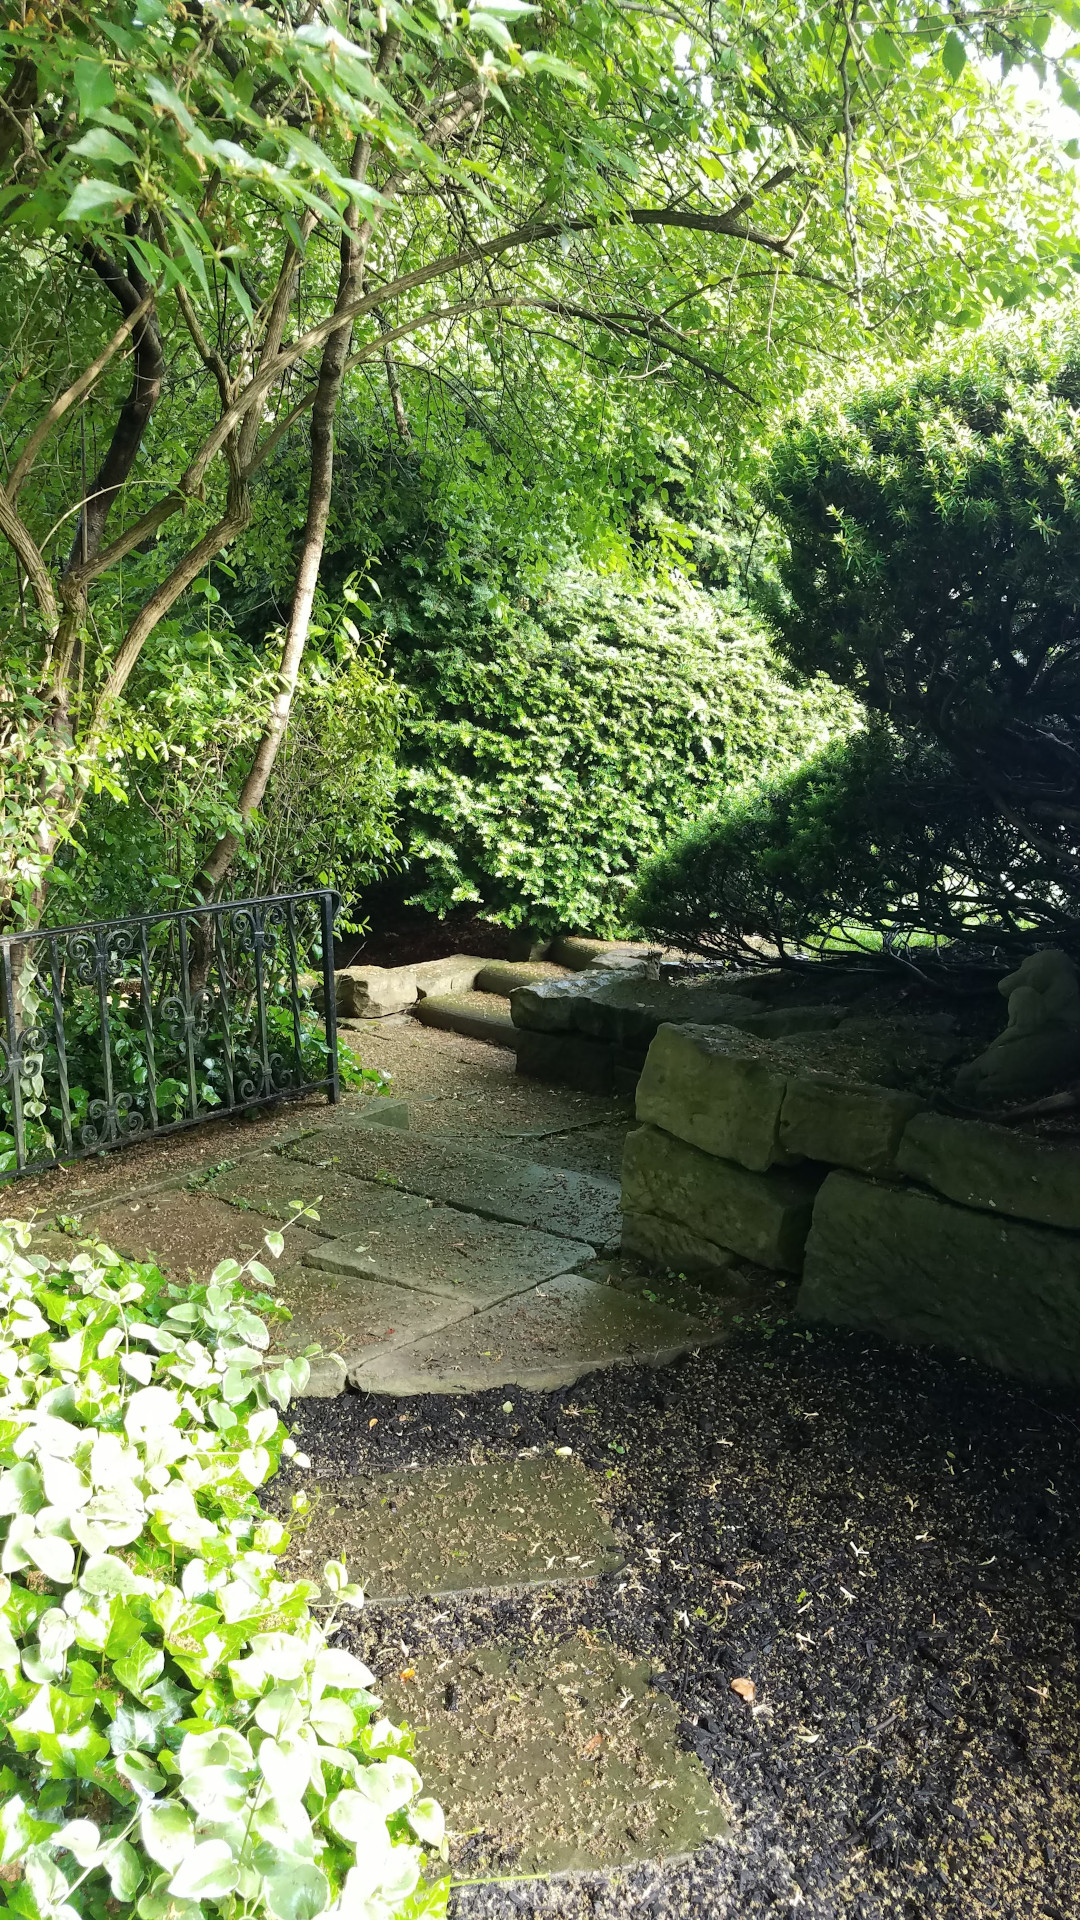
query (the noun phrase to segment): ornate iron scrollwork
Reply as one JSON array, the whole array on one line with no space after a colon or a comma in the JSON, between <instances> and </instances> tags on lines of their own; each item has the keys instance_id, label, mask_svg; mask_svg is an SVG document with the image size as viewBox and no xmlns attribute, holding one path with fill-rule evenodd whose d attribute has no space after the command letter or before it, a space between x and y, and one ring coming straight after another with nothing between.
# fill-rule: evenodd
<instances>
[{"instance_id":1,"label":"ornate iron scrollwork","mask_svg":"<svg viewBox=\"0 0 1080 1920\"><path fill-rule=\"evenodd\" d=\"M329 889L0 936L0 1180L223 1114L319 1090L338 1097L332 941L338 899ZM316 957L323 977L325 1068L305 1042L316 1017L299 975Z\"/></svg>"}]
</instances>

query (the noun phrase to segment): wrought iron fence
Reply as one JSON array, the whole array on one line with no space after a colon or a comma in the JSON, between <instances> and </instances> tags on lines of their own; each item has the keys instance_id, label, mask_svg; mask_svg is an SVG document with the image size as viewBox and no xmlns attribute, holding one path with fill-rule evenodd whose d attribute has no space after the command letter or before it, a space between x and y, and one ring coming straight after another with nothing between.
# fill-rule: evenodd
<instances>
[{"instance_id":1,"label":"wrought iron fence","mask_svg":"<svg viewBox=\"0 0 1080 1920\"><path fill-rule=\"evenodd\" d=\"M313 891L0 936L0 1181L223 1115L318 1091L337 1101L338 1077L332 934L339 898L327 888Z\"/></svg>"}]
</instances>

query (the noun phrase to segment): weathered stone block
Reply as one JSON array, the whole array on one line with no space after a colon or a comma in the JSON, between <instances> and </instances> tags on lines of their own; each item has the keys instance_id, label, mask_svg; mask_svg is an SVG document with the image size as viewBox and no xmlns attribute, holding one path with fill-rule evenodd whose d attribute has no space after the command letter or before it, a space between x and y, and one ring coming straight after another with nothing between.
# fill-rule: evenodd
<instances>
[{"instance_id":1,"label":"weathered stone block","mask_svg":"<svg viewBox=\"0 0 1080 1920\"><path fill-rule=\"evenodd\" d=\"M777 1066L769 1044L727 1028L690 1025L662 1025L651 1046L637 1090L636 1116L699 1148L753 1170L762 1171L789 1158L779 1139L779 1116L786 1088L786 1074Z\"/></svg>"},{"instance_id":2,"label":"weathered stone block","mask_svg":"<svg viewBox=\"0 0 1080 1920\"><path fill-rule=\"evenodd\" d=\"M651 949L645 943L615 942L577 936L558 936L551 942L546 957L557 965L575 971L583 970L594 962L603 963L613 959L622 964L627 960L643 962Z\"/></svg>"},{"instance_id":3,"label":"weathered stone block","mask_svg":"<svg viewBox=\"0 0 1080 1920\"><path fill-rule=\"evenodd\" d=\"M706 980L667 982L636 978L609 978L601 989L581 996L573 1017L578 1031L619 1044L647 1049L662 1024L728 1025L753 1031L755 1020L761 1016L752 1000L722 991Z\"/></svg>"},{"instance_id":4,"label":"weathered stone block","mask_svg":"<svg viewBox=\"0 0 1080 1920\"><path fill-rule=\"evenodd\" d=\"M465 954L456 954L442 958L421 963L412 968L419 996L470 991L474 987L478 975L486 964L483 959Z\"/></svg>"},{"instance_id":5,"label":"weathered stone block","mask_svg":"<svg viewBox=\"0 0 1080 1920\"><path fill-rule=\"evenodd\" d=\"M418 991L415 969L406 967L390 968L356 966L338 970L335 975L336 1005L338 1014L352 1018L372 1018L403 1011L415 1003Z\"/></svg>"},{"instance_id":6,"label":"weathered stone block","mask_svg":"<svg viewBox=\"0 0 1080 1920\"><path fill-rule=\"evenodd\" d=\"M407 1102L383 1096L365 1094L360 1097L356 1106L348 1110L357 1123L392 1127L402 1130L408 1130L410 1125L410 1110Z\"/></svg>"},{"instance_id":7,"label":"weathered stone block","mask_svg":"<svg viewBox=\"0 0 1080 1920\"><path fill-rule=\"evenodd\" d=\"M564 1083L584 1091L606 1094L614 1090L614 1049L609 1045L584 1039L576 1034L540 1032L518 1026L516 1034L517 1073L532 1077Z\"/></svg>"},{"instance_id":8,"label":"weathered stone block","mask_svg":"<svg viewBox=\"0 0 1080 1920\"><path fill-rule=\"evenodd\" d=\"M752 1173L745 1168L716 1158L656 1128L647 1125L628 1135L623 1164L622 1197L623 1213L658 1215L673 1221L701 1241L707 1241L757 1263L780 1271L799 1271L820 1175L802 1170Z\"/></svg>"},{"instance_id":9,"label":"weathered stone block","mask_svg":"<svg viewBox=\"0 0 1080 1920\"><path fill-rule=\"evenodd\" d=\"M511 1018L516 1026L536 1032L567 1034L579 1030L580 1008L588 998L604 992L612 982L613 976L601 972L586 979L582 976L544 981L516 988L510 995Z\"/></svg>"},{"instance_id":10,"label":"weathered stone block","mask_svg":"<svg viewBox=\"0 0 1080 1920\"><path fill-rule=\"evenodd\" d=\"M891 1089L845 1081L826 1075L810 1075L789 1080L780 1115L779 1136L782 1146L792 1154L872 1174L888 1174L895 1171L897 1150L906 1126L922 1105L918 1097Z\"/></svg>"},{"instance_id":11,"label":"weathered stone block","mask_svg":"<svg viewBox=\"0 0 1080 1920\"><path fill-rule=\"evenodd\" d=\"M827 1177L816 1202L797 1309L801 1317L861 1328L899 1341L946 1346L1008 1373L1043 1382L1080 1383L1080 1236L975 1211L910 1187L901 1188L837 1172Z\"/></svg>"},{"instance_id":12,"label":"weathered stone block","mask_svg":"<svg viewBox=\"0 0 1080 1920\"><path fill-rule=\"evenodd\" d=\"M681 1223L661 1214L624 1210L621 1246L622 1252L646 1260L652 1264L682 1272L710 1275L722 1273L731 1265L735 1257L731 1250L695 1234Z\"/></svg>"},{"instance_id":13,"label":"weathered stone block","mask_svg":"<svg viewBox=\"0 0 1080 1920\"><path fill-rule=\"evenodd\" d=\"M898 1151L898 1166L905 1173L964 1205L1080 1232L1080 1148L1041 1141L998 1126L926 1112L913 1119L905 1131Z\"/></svg>"},{"instance_id":14,"label":"weathered stone block","mask_svg":"<svg viewBox=\"0 0 1080 1920\"><path fill-rule=\"evenodd\" d=\"M506 997L516 988L566 978L566 971L542 960L509 961L487 961L480 969L473 983L476 991Z\"/></svg>"}]
</instances>

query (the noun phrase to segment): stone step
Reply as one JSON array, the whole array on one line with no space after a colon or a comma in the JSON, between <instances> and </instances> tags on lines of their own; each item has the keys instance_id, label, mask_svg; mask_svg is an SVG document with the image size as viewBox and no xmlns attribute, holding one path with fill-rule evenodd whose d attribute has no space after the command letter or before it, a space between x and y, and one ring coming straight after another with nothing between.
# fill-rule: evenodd
<instances>
[{"instance_id":1,"label":"stone step","mask_svg":"<svg viewBox=\"0 0 1080 1920\"><path fill-rule=\"evenodd\" d=\"M467 991L427 995L419 1000L414 1010L414 1017L424 1025L458 1033L491 1044L511 1048L516 1047L517 1033L510 1016L508 998L494 993Z\"/></svg>"},{"instance_id":2,"label":"stone step","mask_svg":"<svg viewBox=\"0 0 1080 1920\"><path fill-rule=\"evenodd\" d=\"M481 1216L526 1226L587 1244L599 1251L616 1251L620 1238L619 1188L615 1180L489 1153L469 1142L379 1128L359 1128L332 1122L291 1143L282 1158L284 1165L304 1164L390 1185Z\"/></svg>"},{"instance_id":3,"label":"stone step","mask_svg":"<svg viewBox=\"0 0 1080 1920\"><path fill-rule=\"evenodd\" d=\"M302 1532L296 1532L289 1557L290 1572L302 1578L330 1558L344 1560L372 1604L398 1604L424 1597L485 1594L591 1581L626 1564L610 1526L598 1510L591 1476L577 1462L548 1455L479 1463L453 1462L379 1475L319 1476L319 1497Z\"/></svg>"},{"instance_id":4,"label":"stone step","mask_svg":"<svg viewBox=\"0 0 1080 1920\"><path fill-rule=\"evenodd\" d=\"M572 1384L587 1373L617 1365L665 1365L689 1351L715 1343L724 1336L704 1322L570 1272L399 1349L378 1353L348 1372L352 1386L377 1394L405 1395L477 1391L509 1385L547 1392Z\"/></svg>"},{"instance_id":5,"label":"stone step","mask_svg":"<svg viewBox=\"0 0 1080 1920\"><path fill-rule=\"evenodd\" d=\"M356 1181L359 1194L371 1193L381 1202L401 1202L401 1218L384 1205L378 1213L378 1224L365 1225L358 1234L312 1245L305 1255L305 1264L329 1273L368 1276L396 1285L471 1302L475 1306L490 1306L592 1259L592 1247L511 1224L493 1221Z\"/></svg>"},{"instance_id":6,"label":"stone step","mask_svg":"<svg viewBox=\"0 0 1080 1920\"><path fill-rule=\"evenodd\" d=\"M405 1719L415 1733L425 1787L449 1812L451 1869L469 1879L489 1874L505 1879L618 1869L649 1861L679 1859L731 1834L731 1826L698 1758L680 1746L680 1709L652 1685L649 1663L631 1661L607 1644L581 1632L570 1639L525 1652L505 1646L473 1648L451 1657L425 1654L397 1673L402 1655L389 1654L377 1683L387 1714L394 1720Z\"/></svg>"}]
</instances>

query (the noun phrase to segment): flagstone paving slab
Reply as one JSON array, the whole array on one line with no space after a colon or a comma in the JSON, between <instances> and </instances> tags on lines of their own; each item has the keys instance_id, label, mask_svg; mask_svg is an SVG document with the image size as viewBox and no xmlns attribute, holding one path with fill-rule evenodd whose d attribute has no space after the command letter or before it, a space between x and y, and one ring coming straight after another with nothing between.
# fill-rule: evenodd
<instances>
[{"instance_id":1,"label":"flagstone paving slab","mask_svg":"<svg viewBox=\"0 0 1080 1920\"><path fill-rule=\"evenodd\" d=\"M317 1244L306 1256L307 1264L333 1273L364 1274L404 1287L418 1287L432 1293L467 1299L477 1306L489 1306L592 1259L591 1247L425 1202L420 1217L386 1218L378 1225L365 1228L362 1239L354 1236ZM405 1201L413 1196L392 1195Z\"/></svg>"},{"instance_id":2,"label":"flagstone paving slab","mask_svg":"<svg viewBox=\"0 0 1080 1920\"><path fill-rule=\"evenodd\" d=\"M242 1264L255 1256L273 1269L274 1265L263 1244L264 1229L271 1224L243 1214L207 1193L174 1188L135 1200L117 1200L87 1213L82 1224L84 1233L113 1247L118 1252L142 1261L155 1260L163 1272L176 1281L186 1281L191 1273L205 1281L220 1261L234 1258ZM315 1235L298 1226L285 1232L285 1258L297 1262L319 1243Z\"/></svg>"},{"instance_id":3,"label":"flagstone paving slab","mask_svg":"<svg viewBox=\"0 0 1080 1920\"><path fill-rule=\"evenodd\" d=\"M412 1677L379 1680L388 1716L406 1719L416 1735L426 1787L449 1812L451 1865L473 1877L486 1871L517 1877L614 1868L689 1855L707 1841L730 1836L730 1823L696 1756L678 1747L679 1712L673 1702L650 1685L650 1668L584 1636L520 1656L504 1646L418 1659L407 1670Z\"/></svg>"},{"instance_id":4,"label":"flagstone paving slab","mask_svg":"<svg viewBox=\"0 0 1080 1920\"><path fill-rule=\"evenodd\" d=\"M617 1249L620 1235L618 1183L595 1176L491 1153L471 1144L378 1128L359 1128L330 1124L289 1145L286 1161L332 1167L370 1181L381 1179L408 1191L469 1211L586 1242L600 1251Z\"/></svg>"},{"instance_id":5,"label":"flagstone paving slab","mask_svg":"<svg viewBox=\"0 0 1080 1920\"><path fill-rule=\"evenodd\" d=\"M293 1215L296 1200L317 1210L318 1221L309 1223L318 1235L334 1238L341 1236L362 1236L368 1231L427 1219L432 1204L423 1198L377 1183L365 1183L332 1167L316 1167L270 1154L243 1163L218 1175L207 1190L223 1200L272 1215L278 1221Z\"/></svg>"},{"instance_id":6,"label":"flagstone paving slab","mask_svg":"<svg viewBox=\"0 0 1080 1920\"><path fill-rule=\"evenodd\" d=\"M597 1508L591 1478L579 1464L550 1454L545 1457L495 1461L478 1465L457 1462L383 1475L322 1479L304 1532L295 1532L290 1558L299 1577L331 1558L344 1560L372 1603L404 1602L420 1596L464 1595L587 1581L620 1569L626 1563L611 1528Z\"/></svg>"},{"instance_id":7,"label":"flagstone paving slab","mask_svg":"<svg viewBox=\"0 0 1080 1920\"><path fill-rule=\"evenodd\" d=\"M388 1352L473 1314L468 1300L445 1298L363 1277L336 1277L309 1266L291 1265L275 1274L275 1296L281 1299L293 1316L291 1323L271 1323L271 1350L283 1353L299 1353L314 1344L340 1356L346 1370L379 1353ZM344 1376L337 1390L344 1389Z\"/></svg>"},{"instance_id":8,"label":"flagstone paving slab","mask_svg":"<svg viewBox=\"0 0 1080 1920\"><path fill-rule=\"evenodd\" d=\"M403 1395L428 1392L455 1393L512 1384L543 1391L572 1384L585 1373L613 1365L664 1365L684 1352L713 1343L724 1336L705 1323L575 1274L565 1274L443 1331L433 1333L402 1350L377 1355L349 1372L350 1384L367 1392Z\"/></svg>"}]
</instances>

